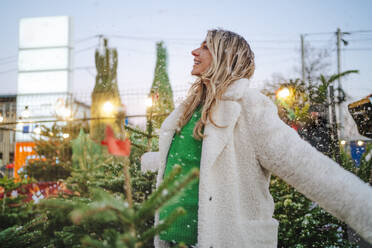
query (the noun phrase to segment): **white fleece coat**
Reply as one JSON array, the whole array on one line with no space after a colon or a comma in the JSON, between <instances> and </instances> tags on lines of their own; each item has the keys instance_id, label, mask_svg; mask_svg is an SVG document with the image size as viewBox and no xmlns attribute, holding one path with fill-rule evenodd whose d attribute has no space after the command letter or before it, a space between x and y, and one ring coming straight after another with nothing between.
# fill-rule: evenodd
<instances>
[{"instance_id":1,"label":"white fleece coat","mask_svg":"<svg viewBox=\"0 0 372 248\"><path fill-rule=\"evenodd\" d=\"M371 187L324 155L300 138L296 132L279 119L275 105L257 90L248 88L249 80L241 79L230 86L213 113L213 119L218 124L227 128L218 128L209 123L205 126L200 169L198 223L198 247L205 248L272 248L277 247L277 237L278 223L273 217L274 203L269 191L269 185L271 172L278 176L333 215L348 224L369 242L372 243L372 191ZM160 130L159 152L146 153L142 158L142 169L158 170L157 187L162 182L167 156L177 124L177 120L183 112L183 104L174 110L164 122ZM168 246L157 237L154 244L158 248ZM158 215L156 215L154 224L158 224Z\"/></svg>"}]
</instances>

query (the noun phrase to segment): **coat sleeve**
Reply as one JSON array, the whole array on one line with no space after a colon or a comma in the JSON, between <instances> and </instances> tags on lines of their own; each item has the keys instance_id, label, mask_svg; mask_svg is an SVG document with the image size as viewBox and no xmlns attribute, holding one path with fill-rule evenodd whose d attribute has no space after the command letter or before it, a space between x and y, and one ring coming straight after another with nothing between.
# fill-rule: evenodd
<instances>
[{"instance_id":1,"label":"coat sleeve","mask_svg":"<svg viewBox=\"0 0 372 248\"><path fill-rule=\"evenodd\" d=\"M156 172L159 168L160 167L159 152L147 152L143 154L141 158L141 171L145 172L148 171Z\"/></svg>"},{"instance_id":2,"label":"coat sleeve","mask_svg":"<svg viewBox=\"0 0 372 248\"><path fill-rule=\"evenodd\" d=\"M244 116L251 129L251 138L255 148L257 158L262 166L284 180L313 201L317 202L320 206L337 218L345 222L370 243L372 243L372 188L353 174L345 170L332 160L318 151L300 138L296 131L289 127L279 119L276 106L265 96L255 90L251 90L246 93L243 99Z\"/></svg>"}]
</instances>

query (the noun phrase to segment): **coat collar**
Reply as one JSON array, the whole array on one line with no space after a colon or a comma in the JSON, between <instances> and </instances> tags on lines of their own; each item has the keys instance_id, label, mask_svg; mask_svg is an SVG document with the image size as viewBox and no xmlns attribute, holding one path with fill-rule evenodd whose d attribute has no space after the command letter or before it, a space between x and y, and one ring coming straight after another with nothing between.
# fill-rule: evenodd
<instances>
[{"instance_id":1,"label":"coat collar","mask_svg":"<svg viewBox=\"0 0 372 248\"><path fill-rule=\"evenodd\" d=\"M246 88L248 88L250 82L248 79L244 78L243 78L236 81L232 84L231 84L223 95L222 94L221 100L229 100L236 101L242 98Z\"/></svg>"},{"instance_id":2,"label":"coat collar","mask_svg":"<svg viewBox=\"0 0 372 248\"><path fill-rule=\"evenodd\" d=\"M241 111L241 107L239 103L235 101L220 101L220 102L216 109L214 110L212 118L217 125L222 127L217 127L209 122L205 125L204 132L205 136L203 140L202 149L201 163L201 167L210 168L215 162L217 158L229 141L233 141L233 131Z\"/></svg>"}]
</instances>

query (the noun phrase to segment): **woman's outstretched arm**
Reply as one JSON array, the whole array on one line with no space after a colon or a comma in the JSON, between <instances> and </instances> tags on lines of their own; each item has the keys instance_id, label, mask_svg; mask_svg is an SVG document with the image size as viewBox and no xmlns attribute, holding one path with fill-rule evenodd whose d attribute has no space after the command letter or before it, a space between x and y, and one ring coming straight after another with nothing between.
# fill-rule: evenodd
<instances>
[{"instance_id":1,"label":"woman's outstretched arm","mask_svg":"<svg viewBox=\"0 0 372 248\"><path fill-rule=\"evenodd\" d=\"M158 170L160 166L159 152L147 152L143 154L141 158L141 171L145 172L146 171L152 171L154 172Z\"/></svg>"},{"instance_id":2,"label":"woman's outstretched arm","mask_svg":"<svg viewBox=\"0 0 372 248\"><path fill-rule=\"evenodd\" d=\"M251 89L247 91L243 100L244 115L251 128L252 141L254 144L258 160L262 166L281 178L294 187L300 192L313 201L317 202L324 209L339 219L345 222L370 243L372 243L372 187L365 183L356 176L346 170L329 158L319 152L309 144L301 139L295 130L289 127L279 119L276 107L266 96L262 95L259 91Z\"/></svg>"}]
</instances>

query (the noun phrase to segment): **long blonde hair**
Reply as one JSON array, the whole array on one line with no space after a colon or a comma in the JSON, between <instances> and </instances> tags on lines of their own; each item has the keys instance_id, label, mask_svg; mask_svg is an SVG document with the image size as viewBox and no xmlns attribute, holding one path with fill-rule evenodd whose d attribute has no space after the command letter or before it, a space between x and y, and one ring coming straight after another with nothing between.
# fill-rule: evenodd
<instances>
[{"instance_id":1,"label":"long blonde hair","mask_svg":"<svg viewBox=\"0 0 372 248\"><path fill-rule=\"evenodd\" d=\"M255 69L254 54L246 40L239 35L233 32L220 29L214 29L208 31L206 38L206 44L212 56L212 61L211 65L192 85L188 93L186 100L182 103L184 106L184 112L178 122L179 130L189 121L196 108L201 104L203 105L202 113L200 119L196 124L192 135L197 139L204 138L203 130L208 120L217 127L222 128L215 123L212 118L212 110L218 103L226 89L235 81L242 78L250 78L253 74Z\"/></svg>"}]
</instances>

